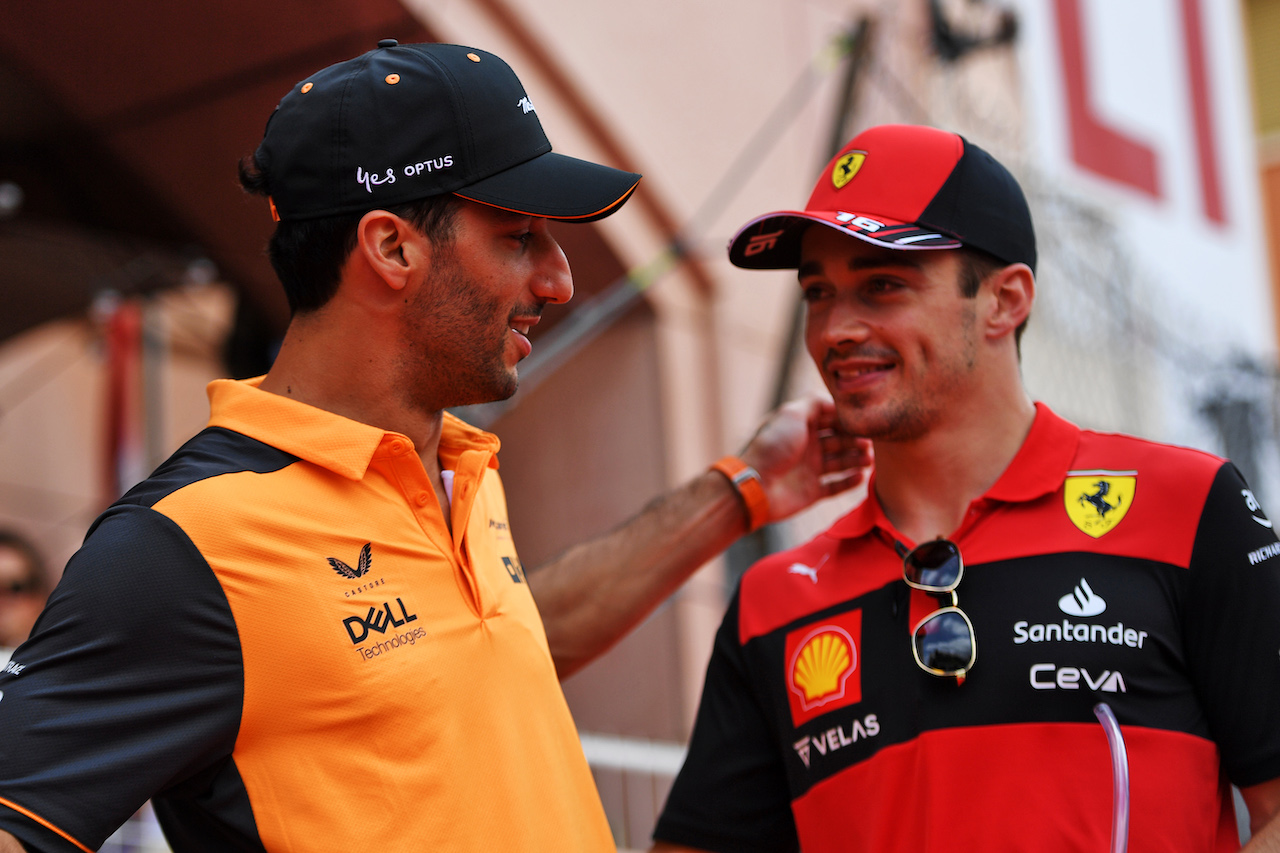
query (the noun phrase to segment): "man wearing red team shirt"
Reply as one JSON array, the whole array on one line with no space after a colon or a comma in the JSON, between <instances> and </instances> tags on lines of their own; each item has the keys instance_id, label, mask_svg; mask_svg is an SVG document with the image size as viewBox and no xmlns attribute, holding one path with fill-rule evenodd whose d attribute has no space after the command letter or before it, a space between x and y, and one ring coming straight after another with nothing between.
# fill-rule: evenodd
<instances>
[{"instance_id":1,"label":"man wearing red team shirt","mask_svg":"<svg viewBox=\"0 0 1280 853\"><path fill-rule=\"evenodd\" d=\"M924 127L882 125L853 138L823 172L805 209L765 214L744 226L730 244L730 260L747 269L796 269L807 308L806 346L833 396L842 428L873 439L876 462L868 499L814 540L761 561L745 574L716 640L689 752L655 831L658 851L974 851L1103 851L1113 835L1113 772L1126 770L1130 851L1227 851L1239 847L1228 779L1242 790L1253 832L1248 851L1280 850L1280 565L1273 526L1232 464L1217 456L1079 428L1029 398L1020 377L1019 339L1035 299L1035 238L1028 207L1015 178L989 154L955 134ZM1127 759L1108 746L1107 711L1118 719Z\"/></svg>"}]
</instances>

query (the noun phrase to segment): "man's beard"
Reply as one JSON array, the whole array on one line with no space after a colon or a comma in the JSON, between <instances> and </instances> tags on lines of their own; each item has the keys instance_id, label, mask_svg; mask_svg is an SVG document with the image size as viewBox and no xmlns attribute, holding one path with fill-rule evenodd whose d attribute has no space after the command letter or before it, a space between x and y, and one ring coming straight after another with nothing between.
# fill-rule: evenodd
<instances>
[{"instance_id":1,"label":"man's beard","mask_svg":"<svg viewBox=\"0 0 1280 853\"><path fill-rule=\"evenodd\" d=\"M433 280L420 288L407 312L406 335L413 347L402 360L399 372L402 391L411 406L431 412L453 407L509 399L518 389L517 373L505 363L511 317L538 315L542 308L517 307L506 313L505 321L500 323L502 298L483 296L480 288L464 274L458 265L446 256L438 260Z\"/></svg>"}]
</instances>

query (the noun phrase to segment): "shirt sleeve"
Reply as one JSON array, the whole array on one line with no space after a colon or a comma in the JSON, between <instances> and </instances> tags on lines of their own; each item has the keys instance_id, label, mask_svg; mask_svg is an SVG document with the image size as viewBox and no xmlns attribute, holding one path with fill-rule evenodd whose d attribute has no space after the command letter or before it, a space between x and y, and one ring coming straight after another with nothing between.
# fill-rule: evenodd
<instances>
[{"instance_id":1,"label":"shirt sleeve","mask_svg":"<svg viewBox=\"0 0 1280 853\"><path fill-rule=\"evenodd\" d=\"M716 636L687 758L676 779L654 832L655 840L723 853L776 853L800 850L784 769L761 698L754 691L744 648L738 641L739 592L733 599Z\"/></svg>"},{"instance_id":2,"label":"shirt sleeve","mask_svg":"<svg viewBox=\"0 0 1280 853\"><path fill-rule=\"evenodd\" d=\"M0 681L0 826L34 850L94 850L148 799L176 788L229 757L235 742L243 699L242 660L232 612L214 573L186 534L166 516L140 506L117 505L102 516L70 563L27 642L18 648Z\"/></svg>"},{"instance_id":3,"label":"shirt sleeve","mask_svg":"<svg viewBox=\"0 0 1280 853\"><path fill-rule=\"evenodd\" d=\"M1280 547L1272 525L1235 466L1228 462L1218 471L1204 506L1193 547L1184 622L1184 644L1190 676L1208 717L1209 730L1220 751L1227 776L1235 785L1245 787L1280 777Z\"/></svg>"}]
</instances>

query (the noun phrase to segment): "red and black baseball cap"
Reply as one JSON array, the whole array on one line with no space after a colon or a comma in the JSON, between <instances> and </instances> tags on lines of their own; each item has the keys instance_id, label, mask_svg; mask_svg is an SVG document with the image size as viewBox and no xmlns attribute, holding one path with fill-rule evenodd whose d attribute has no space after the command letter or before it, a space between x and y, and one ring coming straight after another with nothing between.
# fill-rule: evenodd
<instances>
[{"instance_id":1,"label":"red and black baseball cap","mask_svg":"<svg viewBox=\"0 0 1280 853\"><path fill-rule=\"evenodd\" d=\"M274 215L283 220L302 220L391 206L447 192L488 205L540 217L587 222L611 215L629 198L641 176L553 152L530 98L512 69L498 56L472 47L437 43L400 45L393 39L384 39L374 51L328 67L300 82L281 100L269 120L255 159L265 172Z\"/></svg>"},{"instance_id":2,"label":"red and black baseball cap","mask_svg":"<svg viewBox=\"0 0 1280 853\"><path fill-rule=\"evenodd\" d=\"M810 223L820 223L876 245L899 250L955 249L963 245L980 249L1007 263L1025 263L1034 271L1037 257L1034 231L1027 202L1017 181L993 156L957 134L925 126L881 125L858 134L829 162L803 211L779 211L760 216L743 226L729 243L729 258L736 266L752 269L790 269L799 267L801 238Z\"/></svg>"}]
</instances>

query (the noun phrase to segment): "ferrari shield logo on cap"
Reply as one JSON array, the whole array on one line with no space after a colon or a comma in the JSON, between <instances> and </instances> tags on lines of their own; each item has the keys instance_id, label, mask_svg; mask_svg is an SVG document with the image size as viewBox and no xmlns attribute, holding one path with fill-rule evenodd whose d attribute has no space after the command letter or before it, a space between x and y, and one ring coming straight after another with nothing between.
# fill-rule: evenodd
<instances>
[{"instance_id":1,"label":"ferrari shield logo on cap","mask_svg":"<svg viewBox=\"0 0 1280 853\"><path fill-rule=\"evenodd\" d=\"M836 189L841 189L856 175L868 155L863 151L851 151L838 159L834 165L832 173L832 182Z\"/></svg>"},{"instance_id":2,"label":"ferrari shield logo on cap","mask_svg":"<svg viewBox=\"0 0 1280 853\"><path fill-rule=\"evenodd\" d=\"M1096 470L1068 472L1064 485L1064 504L1069 518L1078 529L1096 539L1109 532L1124 518L1133 502L1136 491L1136 471L1118 471Z\"/></svg>"}]
</instances>

